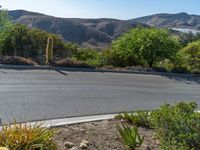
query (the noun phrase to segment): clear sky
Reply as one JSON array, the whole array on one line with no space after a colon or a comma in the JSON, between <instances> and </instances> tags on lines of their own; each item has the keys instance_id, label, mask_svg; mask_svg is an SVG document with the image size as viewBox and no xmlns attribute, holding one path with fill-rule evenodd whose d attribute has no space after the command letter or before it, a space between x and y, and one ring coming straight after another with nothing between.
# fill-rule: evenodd
<instances>
[{"instance_id":1,"label":"clear sky","mask_svg":"<svg viewBox=\"0 0 200 150\"><path fill-rule=\"evenodd\" d=\"M200 15L200 0L0 0L0 4L4 8L11 10L22 9L37 12L43 13L59 17L72 18L109 18L126 19L130 19L142 16L154 14L159 13L173 13L186 12L190 14L195 14Z\"/></svg>"}]
</instances>

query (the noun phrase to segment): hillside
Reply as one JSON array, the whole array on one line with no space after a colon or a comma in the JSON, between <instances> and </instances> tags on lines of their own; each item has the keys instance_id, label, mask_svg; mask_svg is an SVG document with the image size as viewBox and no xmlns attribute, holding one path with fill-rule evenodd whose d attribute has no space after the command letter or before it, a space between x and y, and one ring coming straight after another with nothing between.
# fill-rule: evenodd
<instances>
[{"instance_id":1,"label":"hillside","mask_svg":"<svg viewBox=\"0 0 200 150\"><path fill-rule=\"evenodd\" d=\"M61 35L66 41L69 41L77 43L84 47L94 47L100 49L107 47L111 42L114 39L126 31L130 28L135 27L139 24L138 23L126 21L111 19L86 19L64 18L59 18L42 14L21 10L18 10L14 11L9 11L9 14L14 21L14 22L26 24L29 27L33 28L37 28L53 33Z\"/></svg>"},{"instance_id":2,"label":"hillside","mask_svg":"<svg viewBox=\"0 0 200 150\"><path fill-rule=\"evenodd\" d=\"M153 26L163 28L172 28L176 30L184 32L189 31L198 32L200 29L200 16L196 15L190 15L186 13L172 14L159 14L128 20L106 19L107 18L95 19L91 19L69 18L61 18L50 16L43 14L37 13L21 10L16 10L14 11L9 11L9 14L14 21L14 22L26 24L29 28L37 28L53 33L61 35L65 40L77 43L83 47L90 47L94 48L101 49L108 47L113 39L115 39L123 33L127 31L131 28L135 27L139 25L148 27L149 26Z\"/></svg>"},{"instance_id":3,"label":"hillside","mask_svg":"<svg viewBox=\"0 0 200 150\"><path fill-rule=\"evenodd\" d=\"M169 28L187 28L189 29L200 30L200 16L196 15L190 15L186 13L179 13L177 14L160 14L152 15L144 17L142 17L130 20L129 21L137 22L145 24L152 26L158 27Z\"/></svg>"}]
</instances>

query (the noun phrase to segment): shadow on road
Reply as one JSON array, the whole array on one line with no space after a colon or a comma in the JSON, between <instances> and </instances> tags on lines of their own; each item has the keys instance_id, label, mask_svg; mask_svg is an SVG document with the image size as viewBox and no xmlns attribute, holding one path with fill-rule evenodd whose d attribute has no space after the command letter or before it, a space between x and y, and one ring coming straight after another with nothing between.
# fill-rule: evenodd
<instances>
[{"instance_id":1,"label":"shadow on road","mask_svg":"<svg viewBox=\"0 0 200 150\"><path fill-rule=\"evenodd\" d=\"M0 70L1 73L6 74L8 73L2 70Z\"/></svg>"},{"instance_id":2,"label":"shadow on road","mask_svg":"<svg viewBox=\"0 0 200 150\"><path fill-rule=\"evenodd\" d=\"M7 74L7 72L1 69L11 69L19 71L22 70L52 70L58 72L58 73L63 75L65 76L69 75L64 71L77 72L91 72L108 73L113 73L132 74L136 74L151 75L161 76L169 79L181 82L184 82L186 84L200 84L200 75L182 74L178 74L164 73L154 72L150 73L146 72L137 72L121 71L103 70L98 70L86 68L70 68L54 67L44 68L46 67L39 68L27 66L21 67L16 68L16 65L13 69L13 67L9 68L0 68L0 73Z\"/></svg>"},{"instance_id":3,"label":"shadow on road","mask_svg":"<svg viewBox=\"0 0 200 150\"><path fill-rule=\"evenodd\" d=\"M51 69L54 70L59 73L65 76L69 75L63 71L62 71L58 69Z\"/></svg>"},{"instance_id":4,"label":"shadow on road","mask_svg":"<svg viewBox=\"0 0 200 150\"><path fill-rule=\"evenodd\" d=\"M184 82L186 84L200 84L200 76L190 75L180 75L182 74L178 75L179 74L175 75L165 74L167 75L163 74L159 75L161 76L172 80L180 81L178 82Z\"/></svg>"}]
</instances>

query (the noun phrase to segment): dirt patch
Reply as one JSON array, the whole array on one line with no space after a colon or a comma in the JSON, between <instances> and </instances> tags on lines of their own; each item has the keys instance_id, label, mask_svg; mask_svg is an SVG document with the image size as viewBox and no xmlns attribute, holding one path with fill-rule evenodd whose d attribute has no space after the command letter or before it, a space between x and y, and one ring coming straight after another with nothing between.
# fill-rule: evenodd
<instances>
[{"instance_id":1,"label":"dirt patch","mask_svg":"<svg viewBox=\"0 0 200 150\"><path fill-rule=\"evenodd\" d=\"M87 149L88 150L126 150L126 149L122 143L117 131L116 126L117 121L115 120L106 120L104 121L94 122L71 125L70 125L63 127L57 128L57 133L55 137L55 140L58 145L58 150L71 150L64 145L67 142L73 143L73 148L72 150L80 150L80 144L82 140L87 140L89 143ZM159 146L159 141L153 138L153 131L148 129L140 128L139 127L139 131L142 136L145 136L145 138L141 148L137 148L137 150L157 150Z\"/></svg>"}]
</instances>

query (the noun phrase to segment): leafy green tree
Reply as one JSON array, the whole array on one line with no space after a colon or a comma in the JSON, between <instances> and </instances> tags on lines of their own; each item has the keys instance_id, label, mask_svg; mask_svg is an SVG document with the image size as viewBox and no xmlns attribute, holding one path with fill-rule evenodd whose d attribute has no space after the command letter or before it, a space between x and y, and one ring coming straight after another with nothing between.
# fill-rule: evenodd
<instances>
[{"instance_id":1,"label":"leafy green tree","mask_svg":"<svg viewBox=\"0 0 200 150\"><path fill-rule=\"evenodd\" d=\"M179 46L178 40L174 38L169 34L167 30L162 29L150 28L142 28L138 27L129 31L129 32L125 34L121 37L113 42L112 45L111 53L112 53L113 64L119 66L143 65L147 65L151 67L157 62L158 62L164 59L169 59L173 56L175 55L178 50Z\"/></svg>"},{"instance_id":2,"label":"leafy green tree","mask_svg":"<svg viewBox=\"0 0 200 150\"><path fill-rule=\"evenodd\" d=\"M71 51L75 49L74 48L73 44L69 43L65 43L62 37L52 34L36 29L31 29L24 25L20 24L15 24L11 31L10 31L4 40L2 44L2 55L18 56L35 58L36 57L43 57L45 54L45 50L48 36L50 36L51 35L54 39L54 54L55 58L65 58L70 56L71 55Z\"/></svg>"},{"instance_id":3,"label":"leafy green tree","mask_svg":"<svg viewBox=\"0 0 200 150\"><path fill-rule=\"evenodd\" d=\"M8 16L7 11L1 8L1 5L0 8L0 47L3 41L7 35L7 32L12 28L12 24L10 18Z\"/></svg>"},{"instance_id":4,"label":"leafy green tree","mask_svg":"<svg viewBox=\"0 0 200 150\"><path fill-rule=\"evenodd\" d=\"M6 10L2 9L1 10L1 5L0 8L0 33L2 33L6 31L12 23L11 22L11 21Z\"/></svg>"},{"instance_id":5,"label":"leafy green tree","mask_svg":"<svg viewBox=\"0 0 200 150\"><path fill-rule=\"evenodd\" d=\"M182 49L180 53L182 54L182 56L184 63L186 66L191 72L200 73L200 39L199 41L193 42L189 44L184 48Z\"/></svg>"},{"instance_id":6,"label":"leafy green tree","mask_svg":"<svg viewBox=\"0 0 200 150\"><path fill-rule=\"evenodd\" d=\"M25 57L26 56L30 53L29 50L31 50L31 46L33 46L29 43L31 42L29 37L28 34L28 30L25 25L21 25L17 24L19 25L15 25L15 27L9 32L7 37L6 37L2 47L3 49L2 54L6 55L23 56Z\"/></svg>"}]
</instances>

